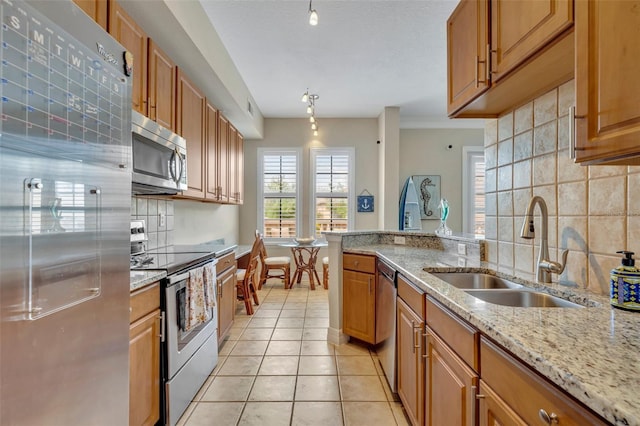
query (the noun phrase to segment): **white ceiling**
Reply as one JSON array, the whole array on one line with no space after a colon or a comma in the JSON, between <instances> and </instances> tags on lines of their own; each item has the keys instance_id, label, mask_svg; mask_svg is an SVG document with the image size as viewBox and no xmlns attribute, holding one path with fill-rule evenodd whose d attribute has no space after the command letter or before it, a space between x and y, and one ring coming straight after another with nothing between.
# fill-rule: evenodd
<instances>
[{"instance_id":1,"label":"white ceiling","mask_svg":"<svg viewBox=\"0 0 640 426\"><path fill-rule=\"evenodd\" d=\"M319 25L313 28L308 22L308 2L304 0L200 0L203 7L264 117L305 117L305 105L299 100L306 89L321 96L316 103L316 117L378 117L386 105L400 107L401 127L483 127L482 120L448 120L446 114L446 20L459 0L313 0L313 7L319 13Z\"/></svg>"}]
</instances>

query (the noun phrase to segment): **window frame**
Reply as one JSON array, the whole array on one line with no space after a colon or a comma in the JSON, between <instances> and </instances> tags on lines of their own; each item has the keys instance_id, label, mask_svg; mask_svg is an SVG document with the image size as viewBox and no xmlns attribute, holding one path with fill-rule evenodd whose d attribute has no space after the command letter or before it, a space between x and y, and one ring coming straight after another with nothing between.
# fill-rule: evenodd
<instances>
[{"instance_id":1,"label":"window frame","mask_svg":"<svg viewBox=\"0 0 640 426\"><path fill-rule=\"evenodd\" d=\"M475 230L472 229L475 221L476 208L474 200L475 198L475 193L473 189L472 165L478 160L474 160L474 157L482 157L482 162L484 162L484 146L462 146L462 203L463 213L462 217L463 221L463 232L476 236ZM486 217L486 203L485 205L485 219ZM485 171L486 174L486 166ZM485 233L486 236L486 228Z\"/></svg>"},{"instance_id":2,"label":"window frame","mask_svg":"<svg viewBox=\"0 0 640 426\"><path fill-rule=\"evenodd\" d=\"M315 225L316 221L316 159L318 155L347 155L348 159L348 174L347 213L347 228L346 232L354 230L355 212L355 147L332 148L326 147L321 148L320 147L310 148L310 206L310 221L309 225L310 235L318 239L325 239L322 234L316 235Z\"/></svg>"},{"instance_id":3,"label":"window frame","mask_svg":"<svg viewBox=\"0 0 640 426\"><path fill-rule=\"evenodd\" d=\"M302 202L301 198L302 188L302 182L301 178L302 168L302 148L280 148L258 147L257 152L257 174L258 178L257 199L257 228L264 237L265 243L276 244L286 242L290 242L292 238L300 236L300 231L303 227L302 218ZM296 183L295 198L296 212L295 216L296 226L296 236L277 238L266 236L264 218L264 201L265 197L264 188L264 157L267 155L295 155L296 159Z\"/></svg>"}]
</instances>

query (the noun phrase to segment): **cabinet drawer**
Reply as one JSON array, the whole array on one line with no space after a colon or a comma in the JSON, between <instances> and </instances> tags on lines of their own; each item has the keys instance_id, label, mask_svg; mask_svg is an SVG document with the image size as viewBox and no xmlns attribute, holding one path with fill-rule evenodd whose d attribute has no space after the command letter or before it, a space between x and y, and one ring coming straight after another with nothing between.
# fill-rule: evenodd
<instances>
[{"instance_id":1,"label":"cabinet drawer","mask_svg":"<svg viewBox=\"0 0 640 426\"><path fill-rule=\"evenodd\" d=\"M484 337L480 341L480 351L482 363L482 378L500 397L510 407L528 424L540 424L539 412L544 409L549 415L555 414L559 425L603 425L607 424L570 397L527 367L515 358ZM526 394L526 398L521 397Z\"/></svg>"},{"instance_id":2,"label":"cabinet drawer","mask_svg":"<svg viewBox=\"0 0 640 426\"><path fill-rule=\"evenodd\" d=\"M345 269L362 272L369 273L375 273L375 266L376 258L373 256L360 255L350 254L343 254L343 269Z\"/></svg>"},{"instance_id":3,"label":"cabinet drawer","mask_svg":"<svg viewBox=\"0 0 640 426\"><path fill-rule=\"evenodd\" d=\"M425 302L426 298L425 293L415 287L405 278L401 275L397 275L397 287L398 295L413 311L419 315L422 321L424 321L426 312Z\"/></svg>"},{"instance_id":4,"label":"cabinet drawer","mask_svg":"<svg viewBox=\"0 0 640 426\"><path fill-rule=\"evenodd\" d=\"M217 275L221 274L223 271L227 269L233 265L235 265L235 254L233 251L218 259L218 263L216 265L216 269Z\"/></svg>"},{"instance_id":5,"label":"cabinet drawer","mask_svg":"<svg viewBox=\"0 0 640 426\"><path fill-rule=\"evenodd\" d=\"M152 311L159 308L160 304L160 288L159 281L155 283L131 293L130 300L130 324Z\"/></svg>"},{"instance_id":6,"label":"cabinet drawer","mask_svg":"<svg viewBox=\"0 0 640 426\"><path fill-rule=\"evenodd\" d=\"M479 333L477 330L450 312L431 297L427 296L426 307L426 311L427 323L431 329L451 347L457 354L463 360L476 371L479 371L478 345Z\"/></svg>"}]
</instances>

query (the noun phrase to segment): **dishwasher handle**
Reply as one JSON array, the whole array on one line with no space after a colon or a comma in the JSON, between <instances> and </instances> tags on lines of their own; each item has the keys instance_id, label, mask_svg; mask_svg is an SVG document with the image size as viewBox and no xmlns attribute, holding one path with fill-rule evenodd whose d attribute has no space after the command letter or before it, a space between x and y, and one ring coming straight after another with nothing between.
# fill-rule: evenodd
<instances>
[{"instance_id":1,"label":"dishwasher handle","mask_svg":"<svg viewBox=\"0 0 640 426\"><path fill-rule=\"evenodd\" d=\"M378 273L385 277L395 285L396 283L396 270L384 262L378 259L377 263L377 267Z\"/></svg>"}]
</instances>

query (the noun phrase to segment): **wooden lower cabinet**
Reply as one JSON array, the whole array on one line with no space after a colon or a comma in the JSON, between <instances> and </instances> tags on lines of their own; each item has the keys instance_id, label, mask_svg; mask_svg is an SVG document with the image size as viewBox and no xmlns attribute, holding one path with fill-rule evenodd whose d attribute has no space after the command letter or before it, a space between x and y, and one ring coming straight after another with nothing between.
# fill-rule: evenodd
<instances>
[{"instance_id":1,"label":"wooden lower cabinet","mask_svg":"<svg viewBox=\"0 0 640 426\"><path fill-rule=\"evenodd\" d=\"M218 314L218 340L219 344L225 338L233 324L235 316L236 294L236 266L235 255L233 252L220 258L217 265L217 292Z\"/></svg>"},{"instance_id":2,"label":"wooden lower cabinet","mask_svg":"<svg viewBox=\"0 0 640 426\"><path fill-rule=\"evenodd\" d=\"M424 352L425 348L422 344L424 331L424 319L410 308L402 299L397 298L397 333L396 337L397 353L397 391L412 425L424 425L424 390L425 378L424 373L425 363Z\"/></svg>"},{"instance_id":3,"label":"wooden lower cabinet","mask_svg":"<svg viewBox=\"0 0 640 426\"><path fill-rule=\"evenodd\" d=\"M347 270L343 271L343 332L348 335L369 343L374 344L375 340L375 275L371 274Z\"/></svg>"},{"instance_id":4,"label":"wooden lower cabinet","mask_svg":"<svg viewBox=\"0 0 640 426\"><path fill-rule=\"evenodd\" d=\"M480 391L478 395L479 426L527 426L527 423L512 410L484 381L480 380Z\"/></svg>"},{"instance_id":5,"label":"wooden lower cabinet","mask_svg":"<svg viewBox=\"0 0 640 426\"><path fill-rule=\"evenodd\" d=\"M495 417L499 414L503 415L503 421L507 422L507 408L526 424L546 424L540 419L546 415L553 423L561 425L603 425L608 424L565 393L533 371L493 342L482 336L480 343L481 368L483 381L499 399L493 398L492 406L481 405L480 419ZM489 408L493 406L493 413L485 413ZM495 409L497 400L501 408ZM490 420L488 424L494 425Z\"/></svg>"},{"instance_id":6,"label":"wooden lower cabinet","mask_svg":"<svg viewBox=\"0 0 640 426\"><path fill-rule=\"evenodd\" d=\"M478 374L459 358L431 329L427 326L427 355L425 405L425 424L429 426L451 425L472 426L476 424L476 396L479 378Z\"/></svg>"},{"instance_id":7,"label":"wooden lower cabinet","mask_svg":"<svg viewBox=\"0 0 640 426\"><path fill-rule=\"evenodd\" d=\"M144 425L153 425L160 419L160 355L161 333L160 287L159 282L133 292L130 299L131 314L130 319L129 367L129 379L130 383L129 396L129 425L133 426Z\"/></svg>"}]
</instances>

